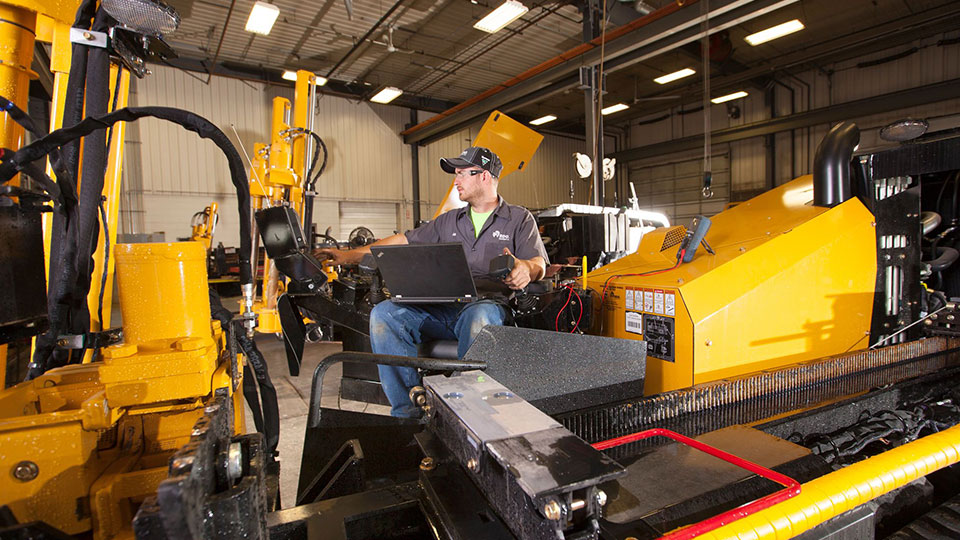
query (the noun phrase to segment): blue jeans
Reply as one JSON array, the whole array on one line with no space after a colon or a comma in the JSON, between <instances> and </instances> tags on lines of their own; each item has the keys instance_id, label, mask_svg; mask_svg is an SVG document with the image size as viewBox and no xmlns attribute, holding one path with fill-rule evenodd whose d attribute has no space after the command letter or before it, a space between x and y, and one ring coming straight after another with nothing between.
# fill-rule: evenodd
<instances>
[{"instance_id":1,"label":"blue jeans","mask_svg":"<svg viewBox=\"0 0 960 540\"><path fill-rule=\"evenodd\" d=\"M482 328L488 325L503 325L507 317L506 308L493 302L472 303L463 307L453 304L398 304L391 301L383 301L375 306L370 315L370 336L372 351L377 354L416 357L419 344L425 341L458 339L458 357L462 358ZM392 407L391 414L398 417L410 417L419 416L419 412L409 399L409 390L420 383L420 377L416 369L411 368L380 365L378 369L382 387Z\"/></svg>"}]
</instances>

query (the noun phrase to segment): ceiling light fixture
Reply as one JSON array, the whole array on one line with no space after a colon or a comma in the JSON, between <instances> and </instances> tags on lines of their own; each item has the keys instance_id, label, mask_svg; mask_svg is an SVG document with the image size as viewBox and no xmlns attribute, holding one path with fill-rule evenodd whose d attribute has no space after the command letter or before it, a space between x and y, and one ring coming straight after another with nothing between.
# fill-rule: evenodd
<instances>
[{"instance_id":1,"label":"ceiling light fixture","mask_svg":"<svg viewBox=\"0 0 960 540\"><path fill-rule=\"evenodd\" d=\"M506 0L503 4L474 24L474 28L490 33L495 33L517 19L529 10L527 7L517 0Z\"/></svg>"},{"instance_id":2,"label":"ceiling light fixture","mask_svg":"<svg viewBox=\"0 0 960 540\"><path fill-rule=\"evenodd\" d=\"M245 31L268 36L279 15L280 11L277 6L261 1L257 1L254 5L247 20L245 28Z\"/></svg>"},{"instance_id":3,"label":"ceiling light fixture","mask_svg":"<svg viewBox=\"0 0 960 540\"><path fill-rule=\"evenodd\" d=\"M748 93L744 91L739 91L730 94L718 97L711 99L711 102L715 104L720 104L729 101L748 96Z\"/></svg>"},{"instance_id":4,"label":"ceiling light fixture","mask_svg":"<svg viewBox=\"0 0 960 540\"><path fill-rule=\"evenodd\" d=\"M623 103L619 103L614 105L601 109L601 115L607 115L611 114L625 110L629 108L629 106Z\"/></svg>"},{"instance_id":5,"label":"ceiling light fixture","mask_svg":"<svg viewBox=\"0 0 960 540\"><path fill-rule=\"evenodd\" d=\"M684 69L655 78L654 81L659 84L666 84L685 77L692 75L696 73L696 71L690 68L684 68Z\"/></svg>"},{"instance_id":6,"label":"ceiling light fixture","mask_svg":"<svg viewBox=\"0 0 960 540\"><path fill-rule=\"evenodd\" d=\"M804 29L805 28L801 21L795 19L770 28L769 28L753 34L746 36L745 39L752 47L787 35Z\"/></svg>"},{"instance_id":7,"label":"ceiling light fixture","mask_svg":"<svg viewBox=\"0 0 960 540\"><path fill-rule=\"evenodd\" d=\"M282 75L282 79L290 81L295 82L297 81L297 72L290 70L285 70ZM314 83L318 86L323 86L327 84L328 80L327 78L314 74Z\"/></svg>"},{"instance_id":8,"label":"ceiling light fixture","mask_svg":"<svg viewBox=\"0 0 960 540\"><path fill-rule=\"evenodd\" d=\"M532 125L538 126L555 120L558 118L554 115L546 115L539 118L533 120L529 122Z\"/></svg>"},{"instance_id":9,"label":"ceiling light fixture","mask_svg":"<svg viewBox=\"0 0 960 540\"><path fill-rule=\"evenodd\" d=\"M375 103L386 104L390 102L402 94L403 91L394 87L385 87L372 97L370 101Z\"/></svg>"}]
</instances>

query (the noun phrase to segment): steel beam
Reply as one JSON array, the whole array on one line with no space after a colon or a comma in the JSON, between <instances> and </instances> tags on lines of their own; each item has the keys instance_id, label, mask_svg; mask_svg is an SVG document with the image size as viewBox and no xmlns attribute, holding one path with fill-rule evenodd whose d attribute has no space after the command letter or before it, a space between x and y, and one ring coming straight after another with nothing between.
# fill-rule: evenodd
<instances>
[{"instance_id":1,"label":"steel beam","mask_svg":"<svg viewBox=\"0 0 960 540\"><path fill-rule=\"evenodd\" d=\"M773 76L779 71L792 69L827 59L834 62L862 55L865 50L876 51L915 41L922 29L925 36L955 28L960 17L960 3L952 3L813 45L785 54L731 75L715 77L710 82L715 90L728 88L759 78ZM702 83L693 83L686 87L681 98L661 105L638 108L617 116L618 124L655 113L698 98L702 90ZM647 99L676 94L676 90L666 90L642 96ZM873 43L880 47L872 47Z\"/></svg>"},{"instance_id":2,"label":"steel beam","mask_svg":"<svg viewBox=\"0 0 960 540\"><path fill-rule=\"evenodd\" d=\"M716 144L727 143L847 119L853 119L889 111L955 99L960 93L960 78L886 94L861 100L839 104L735 127L712 131L712 142ZM696 135L612 153L607 156L615 158L620 162L627 162L700 148L703 143L703 135Z\"/></svg>"},{"instance_id":3,"label":"steel beam","mask_svg":"<svg viewBox=\"0 0 960 540\"><path fill-rule=\"evenodd\" d=\"M459 129L464 125L484 116L495 109L510 111L505 105L521 102L528 96L549 87L558 81L576 74L581 66L591 66L599 63L601 50L597 47L566 59L559 63L510 86L501 85L502 89L439 120L413 128L404 132L405 143L420 142L429 139L436 139ZM605 45L604 72L611 73L652 57L662 54L700 38L700 10L689 6L665 15L632 31L608 41ZM799 0L712 0L711 5L711 31L718 31L752 19Z\"/></svg>"},{"instance_id":4,"label":"steel beam","mask_svg":"<svg viewBox=\"0 0 960 540\"><path fill-rule=\"evenodd\" d=\"M242 80L262 82L290 87L292 83L281 78L281 70L233 63L219 63L211 66L206 60L182 56L178 58L168 60L160 64L190 72L214 75ZM325 86L318 88L318 92L324 94L364 100L371 94L372 87L331 79ZM404 94L392 102L391 105L433 112L440 112L454 106L453 102L427 97Z\"/></svg>"}]
</instances>

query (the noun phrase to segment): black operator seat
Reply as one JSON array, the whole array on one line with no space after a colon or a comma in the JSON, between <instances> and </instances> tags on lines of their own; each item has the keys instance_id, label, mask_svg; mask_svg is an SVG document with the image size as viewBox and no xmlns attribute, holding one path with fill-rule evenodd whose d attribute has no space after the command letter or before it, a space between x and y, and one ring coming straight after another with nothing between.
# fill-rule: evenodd
<instances>
[{"instance_id":1,"label":"black operator seat","mask_svg":"<svg viewBox=\"0 0 960 540\"><path fill-rule=\"evenodd\" d=\"M298 214L290 206L278 206L256 211L256 221L267 254L274 262L281 273L310 290L315 290L327 280L321 264L311 253L310 247L305 241Z\"/></svg>"}]
</instances>

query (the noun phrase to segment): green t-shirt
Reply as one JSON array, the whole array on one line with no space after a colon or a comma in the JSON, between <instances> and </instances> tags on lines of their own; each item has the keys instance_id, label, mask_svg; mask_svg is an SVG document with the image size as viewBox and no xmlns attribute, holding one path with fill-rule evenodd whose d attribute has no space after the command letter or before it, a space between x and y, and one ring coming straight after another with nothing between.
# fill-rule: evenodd
<instances>
[{"instance_id":1,"label":"green t-shirt","mask_svg":"<svg viewBox=\"0 0 960 540\"><path fill-rule=\"evenodd\" d=\"M483 227L487 219L493 212L493 210L485 213L481 213L475 212L471 207L470 214L474 227L476 237L479 237L479 234Z\"/></svg>"}]
</instances>

